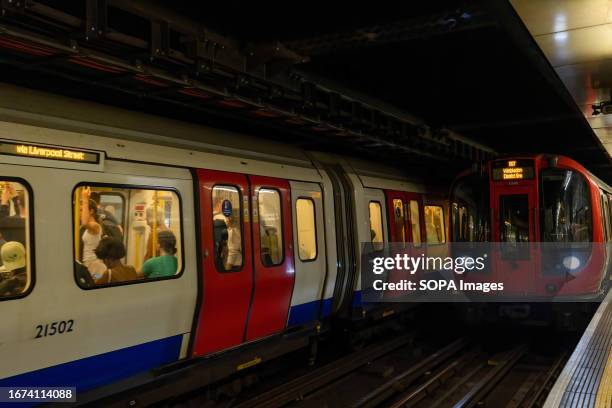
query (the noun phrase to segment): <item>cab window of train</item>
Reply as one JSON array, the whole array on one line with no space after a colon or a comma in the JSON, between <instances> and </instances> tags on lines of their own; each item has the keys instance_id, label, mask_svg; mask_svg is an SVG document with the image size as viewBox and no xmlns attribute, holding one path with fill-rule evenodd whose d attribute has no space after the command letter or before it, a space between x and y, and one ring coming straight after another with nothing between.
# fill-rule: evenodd
<instances>
[{"instance_id":1,"label":"cab window of train","mask_svg":"<svg viewBox=\"0 0 612 408\"><path fill-rule=\"evenodd\" d=\"M280 194L277 190L271 189L261 188L258 193L258 203L260 238L260 248L261 258L263 265L268 266L280 265L283 261L283 238L282 225L281 202Z\"/></svg>"},{"instance_id":2,"label":"cab window of train","mask_svg":"<svg viewBox=\"0 0 612 408\"><path fill-rule=\"evenodd\" d=\"M514 195L506 195L500 196L500 220L501 242L518 243L529 242L529 228L530 222L529 218L528 197L526 194L518 194Z\"/></svg>"},{"instance_id":3,"label":"cab window of train","mask_svg":"<svg viewBox=\"0 0 612 408\"><path fill-rule=\"evenodd\" d=\"M417 247L421 245L421 233L420 226L419 205L416 200L411 200L409 206L410 204L410 215L412 235L412 241L414 246Z\"/></svg>"},{"instance_id":4,"label":"cab window of train","mask_svg":"<svg viewBox=\"0 0 612 408\"><path fill-rule=\"evenodd\" d=\"M239 189L234 186L218 185L213 187L212 193L213 213L213 235L215 255L215 264L219 272L233 272L238 271L242 268L243 262L242 219L242 209Z\"/></svg>"},{"instance_id":5,"label":"cab window of train","mask_svg":"<svg viewBox=\"0 0 612 408\"><path fill-rule=\"evenodd\" d=\"M315 205L313 200L308 198L298 198L296 201L297 238L298 244L298 254L301 261L311 261L317 258L316 226L315 213Z\"/></svg>"},{"instance_id":6,"label":"cab window of train","mask_svg":"<svg viewBox=\"0 0 612 408\"><path fill-rule=\"evenodd\" d=\"M26 293L30 287L32 279L30 246L29 225L31 217L29 210L30 206L28 188L19 182L8 181L0 179L0 300L9 299L19 297Z\"/></svg>"},{"instance_id":7,"label":"cab window of train","mask_svg":"<svg viewBox=\"0 0 612 408\"><path fill-rule=\"evenodd\" d=\"M382 218L382 207L380 203L376 201L369 201L369 211L370 233L371 241L373 245L373 249L377 251L383 250L384 240Z\"/></svg>"},{"instance_id":8,"label":"cab window of train","mask_svg":"<svg viewBox=\"0 0 612 408\"><path fill-rule=\"evenodd\" d=\"M446 242L443 209L441 206L435 206L425 205L425 222L427 238L427 244L442 244Z\"/></svg>"},{"instance_id":9,"label":"cab window of train","mask_svg":"<svg viewBox=\"0 0 612 408\"><path fill-rule=\"evenodd\" d=\"M403 200L399 199L393 199L394 217L394 229L395 233L393 238L395 242L402 243L406 242L405 225L404 207Z\"/></svg>"},{"instance_id":10,"label":"cab window of train","mask_svg":"<svg viewBox=\"0 0 612 408\"><path fill-rule=\"evenodd\" d=\"M75 189L73 198L75 273L78 284L83 288L99 287L137 281L144 282L155 279L177 276L182 269L181 232L181 211L179 197L175 191L134 187L88 184L81 184Z\"/></svg>"},{"instance_id":11,"label":"cab window of train","mask_svg":"<svg viewBox=\"0 0 612 408\"><path fill-rule=\"evenodd\" d=\"M546 242L589 242L592 238L592 218L590 196L590 191L584 177L576 171L561 169L542 169L541 174L541 207L543 222L541 222L541 232L542 240Z\"/></svg>"}]
</instances>

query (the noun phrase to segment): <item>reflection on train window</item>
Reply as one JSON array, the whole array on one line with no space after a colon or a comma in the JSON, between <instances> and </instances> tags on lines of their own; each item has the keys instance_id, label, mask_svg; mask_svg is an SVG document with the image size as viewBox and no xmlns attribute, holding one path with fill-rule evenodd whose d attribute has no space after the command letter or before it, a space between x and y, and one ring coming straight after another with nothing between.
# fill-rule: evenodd
<instances>
[{"instance_id":1,"label":"reflection on train window","mask_svg":"<svg viewBox=\"0 0 612 408\"><path fill-rule=\"evenodd\" d=\"M296 200L297 239L298 243L298 254L301 261L309 261L314 260L317 256L316 226L315 221L315 205L313 200L308 198L300 198Z\"/></svg>"},{"instance_id":2,"label":"reflection on train window","mask_svg":"<svg viewBox=\"0 0 612 408\"><path fill-rule=\"evenodd\" d=\"M109 218L122 229L124 228L124 222L125 202L124 198L121 194L110 192L100 192L99 197L100 209L99 213L102 218Z\"/></svg>"},{"instance_id":3,"label":"reflection on train window","mask_svg":"<svg viewBox=\"0 0 612 408\"><path fill-rule=\"evenodd\" d=\"M21 183L0 179L0 300L13 298L25 294L31 285L31 262L29 226L31 216L29 212L30 206L28 188Z\"/></svg>"},{"instance_id":4,"label":"reflection on train window","mask_svg":"<svg viewBox=\"0 0 612 408\"><path fill-rule=\"evenodd\" d=\"M502 246L503 254L504 259L510 258L517 259L527 259L529 256L529 248L525 245L518 245L530 242L529 235L530 226L529 217L528 195L524 194L517 194L515 195L504 195L500 196L500 241L507 244Z\"/></svg>"},{"instance_id":5,"label":"reflection on train window","mask_svg":"<svg viewBox=\"0 0 612 408\"><path fill-rule=\"evenodd\" d=\"M380 202L376 201L369 201L369 211L370 233L371 241L373 245L373 249L377 251L383 250L384 240L382 218L382 208Z\"/></svg>"},{"instance_id":6,"label":"reflection on train window","mask_svg":"<svg viewBox=\"0 0 612 408\"><path fill-rule=\"evenodd\" d=\"M419 203L415 200L411 200L409 204L410 206L410 214L412 237L412 241L415 247L421 246L420 216L419 218Z\"/></svg>"},{"instance_id":7,"label":"reflection on train window","mask_svg":"<svg viewBox=\"0 0 612 408\"><path fill-rule=\"evenodd\" d=\"M261 258L263 265L268 266L280 265L283 261L283 236L282 227L281 200L280 193L276 190L272 189L260 188L258 195L259 229L260 229L260 246Z\"/></svg>"},{"instance_id":8,"label":"reflection on train window","mask_svg":"<svg viewBox=\"0 0 612 408\"><path fill-rule=\"evenodd\" d=\"M425 222L427 238L427 244L441 244L446 242L443 209L441 206L434 206L428 205L424 207L425 211Z\"/></svg>"},{"instance_id":9,"label":"reflection on train window","mask_svg":"<svg viewBox=\"0 0 612 408\"><path fill-rule=\"evenodd\" d=\"M242 210L239 190L234 186L217 185L213 187L212 193L213 215L213 233L215 257L215 264L218 271L223 272L231 272L238 271L242 268L243 262L242 221Z\"/></svg>"},{"instance_id":10,"label":"reflection on train window","mask_svg":"<svg viewBox=\"0 0 612 408\"><path fill-rule=\"evenodd\" d=\"M394 242L402 243L406 242L405 226L404 205L402 199L393 199L394 219L395 232L393 238Z\"/></svg>"},{"instance_id":11,"label":"reflection on train window","mask_svg":"<svg viewBox=\"0 0 612 408\"><path fill-rule=\"evenodd\" d=\"M477 174L472 174L461 178L457 181L451 195L450 217L452 242L485 242L490 241L489 185L488 180L482 178Z\"/></svg>"},{"instance_id":12,"label":"reflection on train window","mask_svg":"<svg viewBox=\"0 0 612 408\"><path fill-rule=\"evenodd\" d=\"M541 209L543 218L541 234L543 242L590 242L592 235L592 219L590 201L590 192L583 176L575 171L560 169L543 169L541 173Z\"/></svg>"},{"instance_id":13,"label":"reflection on train window","mask_svg":"<svg viewBox=\"0 0 612 408\"><path fill-rule=\"evenodd\" d=\"M81 184L75 189L73 198L75 263L75 272L77 281L81 287L86 288L137 281L176 276L182 269L181 232L181 212L179 196L173 191L156 189L95 184Z\"/></svg>"}]
</instances>

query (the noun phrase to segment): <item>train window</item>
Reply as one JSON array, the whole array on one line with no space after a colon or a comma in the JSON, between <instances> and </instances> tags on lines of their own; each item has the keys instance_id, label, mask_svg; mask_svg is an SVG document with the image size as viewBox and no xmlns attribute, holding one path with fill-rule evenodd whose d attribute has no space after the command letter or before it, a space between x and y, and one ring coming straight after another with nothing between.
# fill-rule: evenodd
<instances>
[{"instance_id":1,"label":"train window","mask_svg":"<svg viewBox=\"0 0 612 408\"><path fill-rule=\"evenodd\" d=\"M455 242L485 242L490 240L489 209L489 184L487 179L476 174L472 174L461 178L456 182L451 193L451 228L452 240Z\"/></svg>"},{"instance_id":2,"label":"train window","mask_svg":"<svg viewBox=\"0 0 612 408\"><path fill-rule=\"evenodd\" d=\"M298 198L296 201L297 238L298 244L298 254L301 261L311 261L317 258L316 226L315 217L315 205L313 200L309 198Z\"/></svg>"},{"instance_id":3,"label":"train window","mask_svg":"<svg viewBox=\"0 0 612 408\"><path fill-rule=\"evenodd\" d=\"M383 229L382 216L382 207L379 201L369 201L369 212L370 234L372 244L375 251L379 251L383 249L384 241Z\"/></svg>"},{"instance_id":4,"label":"train window","mask_svg":"<svg viewBox=\"0 0 612 408\"><path fill-rule=\"evenodd\" d=\"M261 188L258 193L259 226L260 232L260 248L261 258L263 265L268 266L280 265L283 261L283 237L282 224L281 199L279 191L272 189Z\"/></svg>"},{"instance_id":5,"label":"train window","mask_svg":"<svg viewBox=\"0 0 612 408\"><path fill-rule=\"evenodd\" d=\"M393 199L394 217L394 227L395 225L394 234L394 242L401 243L406 242L405 225L404 205L403 200L399 199Z\"/></svg>"},{"instance_id":6,"label":"train window","mask_svg":"<svg viewBox=\"0 0 612 408\"><path fill-rule=\"evenodd\" d=\"M417 247L421 245L421 233L420 226L419 205L416 200L411 200L409 204L410 206L410 215L412 235L412 240L413 244Z\"/></svg>"},{"instance_id":7,"label":"train window","mask_svg":"<svg viewBox=\"0 0 612 408\"><path fill-rule=\"evenodd\" d=\"M512 195L504 195L500 196L499 221L500 219L500 241L509 244L502 246L502 257L505 259L529 259L529 248L524 245L518 245L530 242L529 232L530 228L528 197L526 194L514 194Z\"/></svg>"},{"instance_id":8,"label":"train window","mask_svg":"<svg viewBox=\"0 0 612 408\"><path fill-rule=\"evenodd\" d=\"M562 169L548 169L541 170L541 207L543 222L541 222L541 232L542 240L546 242L590 242L592 237L592 219L589 187L584 177L578 172Z\"/></svg>"},{"instance_id":9,"label":"train window","mask_svg":"<svg viewBox=\"0 0 612 408\"><path fill-rule=\"evenodd\" d=\"M424 207L425 211L425 222L427 238L427 244L441 244L446 242L444 220L444 216L443 207L427 205Z\"/></svg>"},{"instance_id":10,"label":"train window","mask_svg":"<svg viewBox=\"0 0 612 408\"><path fill-rule=\"evenodd\" d=\"M215 264L219 272L230 272L239 271L243 265L242 212L240 193L237 187L226 185L218 185L213 187L212 193L213 213L213 236L215 252Z\"/></svg>"},{"instance_id":11,"label":"train window","mask_svg":"<svg viewBox=\"0 0 612 408\"><path fill-rule=\"evenodd\" d=\"M134 186L124 186L88 183L78 185L73 193L75 276L78 284L83 288L88 288L120 284L131 282L141 282L178 276L182 268L182 244L181 205L179 196L175 191Z\"/></svg>"},{"instance_id":12,"label":"train window","mask_svg":"<svg viewBox=\"0 0 612 408\"><path fill-rule=\"evenodd\" d=\"M604 242L610 241L610 236L611 232L609 228L609 224L607 221L610 215L609 210L608 201L605 193L601 192L600 194L601 210L601 214L602 218Z\"/></svg>"},{"instance_id":13,"label":"train window","mask_svg":"<svg viewBox=\"0 0 612 408\"><path fill-rule=\"evenodd\" d=\"M31 207L31 196L29 188L24 182L5 179L0 178L0 300L22 297L26 295L32 286L32 273L30 237Z\"/></svg>"}]
</instances>

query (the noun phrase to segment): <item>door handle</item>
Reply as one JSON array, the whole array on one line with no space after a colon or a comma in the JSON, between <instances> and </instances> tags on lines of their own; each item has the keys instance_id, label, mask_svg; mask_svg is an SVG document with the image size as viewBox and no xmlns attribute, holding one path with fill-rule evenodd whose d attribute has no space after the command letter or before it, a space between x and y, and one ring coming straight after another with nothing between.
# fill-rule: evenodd
<instances>
[{"instance_id":1,"label":"door handle","mask_svg":"<svg viewBox=\"0 0 612 408\"><path fill-rule=\"evenodd\" d=\"M209 254L208 249L204 249L203 253L203 257L206 258L210 255Z\"/></svg>"}]
</instances>

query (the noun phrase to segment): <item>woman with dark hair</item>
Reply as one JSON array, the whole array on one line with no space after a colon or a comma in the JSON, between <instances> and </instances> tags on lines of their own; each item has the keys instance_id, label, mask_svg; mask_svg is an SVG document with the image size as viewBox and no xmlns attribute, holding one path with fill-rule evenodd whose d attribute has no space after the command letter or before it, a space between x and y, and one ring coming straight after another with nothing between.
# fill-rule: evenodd
<instances>
[{"instance_id":1,"label":"woman with dark hair","mask_svg":"<svg viewBox=\"0 0 612 408\"><path fill-rule=\"evenodd\" d=\"M105 271L100 278L94 280L96 284L103 284L128 281L138 279L138 276L134 267L122 264L120 260L126 256L126 250L124 244L119 240L115 238L105 237L100 242L95 251L97 258L101 259L106 267Z\"/></svg>"},{"instance_id":2,"label":"woman with dark hair","mask_svg":"<svg viewBox=\"0 0 612 408\"><path fill-rule=\"evenodd\" d=\"M141 272L147 278L153 278L171 276L177 273L178 265L178 261L175 255L177 251L176 246L176 236L169 230L163 230L158 232L157 239L157 246L160 256L151 258L144 262Z\"/></svg>"}]
</instances>

